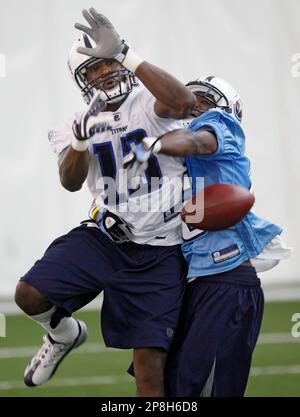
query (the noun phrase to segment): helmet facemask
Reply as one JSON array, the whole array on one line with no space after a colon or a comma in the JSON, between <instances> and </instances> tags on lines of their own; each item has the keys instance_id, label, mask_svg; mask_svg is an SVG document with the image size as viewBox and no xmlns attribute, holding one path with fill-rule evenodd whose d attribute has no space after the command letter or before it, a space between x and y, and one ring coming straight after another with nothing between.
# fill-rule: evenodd
<instances>
[{"instance_id":1,"label":"helmet facemask","mask_svg":"<svg viewBox=\"0 0 300 417\"><path fill-rule=\"evenodd\" d=\"M84 99L88 105L95 93L100 91L100 98L109 104L112 103L117 103L123 99L132 91L133 87L138 85L136 78L130 71L125 68L117 70L113 70L110 72L100 76L89 82L87 78L87 73L97 68L99 64L104 59L95 58L91 58L78 67L75 71L74 78L81 90ZM110 80L116 81L116 86L110 89L106 89L102 86Z\"/></svg>"},{"instance_id":2,"label":"helmet facemask","mask_svg":"<svg viewBox=\"0 0 300 417\"><path fill-rule=\"evenodd\" d=\"M242 118L242 104L240 99L236 92L232 88L228 83L221 79L214 77L208 77L204 80L197 80L190 82L186 85L194 95L200 96L215 107L225 111L230 114L240 122ZM193 117L199 116L209 109L202 111L200 109L194 108L192 114ZM214 83L221 87L219 88L212 83ZM226 93L222 92L220 88L222 88Z\"/></svg>"},{"instance_id":3,"label":"helmet facemask","mask_svg":"<svg viewBox=\"0 0 300 417\"><path fill-rule=\"evenodd\" d=\"M227 111L229 110L229 104L228 100L223 93L213 86L205 82L199 81L194 81L196 82L191 82L186 85L192 93L197 96L201 96L203 98L214 107ZM203 111L195 108L194 110L200 114L202 114L207 110Z\"/></svg>"}]
</instances>

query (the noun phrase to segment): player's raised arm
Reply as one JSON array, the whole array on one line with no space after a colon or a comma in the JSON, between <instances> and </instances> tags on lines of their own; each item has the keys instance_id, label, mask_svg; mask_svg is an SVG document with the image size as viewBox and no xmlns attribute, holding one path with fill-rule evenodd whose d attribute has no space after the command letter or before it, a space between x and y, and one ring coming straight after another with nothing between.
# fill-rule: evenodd
<instances>
[{"instance_id":1,"label":"player's raised arm","mask_svg":"<svg viewBox=\"0 0 300 417\"><path fill-rule=\"evenodd\" d=\"M90 56L98 58L114 58L138 77L157 100L154 109L157 115L165 118L169 117L181 119L186 117L190 114L195 103L194 95L179 81L174 77L157 67L145 61L135 54L125 41L121 39L111 23L105 16L100 14L92 7L89 11L84 10L83 15L89 24L89 27L76 23L75 27L85 33L95 41L96 48L86 48L82 47L78 48L78 52Z\"/></svg>"}]
</instances>

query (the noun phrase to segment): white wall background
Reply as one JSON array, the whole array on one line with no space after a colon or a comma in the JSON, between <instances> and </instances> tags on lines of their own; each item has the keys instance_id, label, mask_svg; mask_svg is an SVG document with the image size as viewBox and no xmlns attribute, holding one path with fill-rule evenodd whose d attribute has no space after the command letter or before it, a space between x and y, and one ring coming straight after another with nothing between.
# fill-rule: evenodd
<instances>
[{"instance_id":1,"label":"white wall background","mask_svg":"<svg viewBox=\"0 0 300 417\"><path fill-rule=\"evenodd\" d=\"M0 0L1 9L0 22L0 196L1 200L0 235L0 295L11 295L20 276L27 271L55 237L66 232L86 216L90 201L86 190L74 194L66 192L59 184L56 159L47 142L47 128L57 124L68 115L83 106L79 93L70 79L66 65L69 50L78 33L73 27L74 21L82 21L81 9L93 6L110 18L120 33L127 38L141 56L175 75L184 82L205 75L219 75L231 82L241 94L245 105L244 126L248 139L247 152L251 159L257 213L284 227L286 241L294 248L294 257L263 276L264 282L282 284L300 280L300 264L298 260L300 245L299 163L300 147L299 127L300 113L300 70L299 59L300 47L300 0L206 0L112 0L108 1L64 0L9 0Z\"/></svg>"}]
</instances>

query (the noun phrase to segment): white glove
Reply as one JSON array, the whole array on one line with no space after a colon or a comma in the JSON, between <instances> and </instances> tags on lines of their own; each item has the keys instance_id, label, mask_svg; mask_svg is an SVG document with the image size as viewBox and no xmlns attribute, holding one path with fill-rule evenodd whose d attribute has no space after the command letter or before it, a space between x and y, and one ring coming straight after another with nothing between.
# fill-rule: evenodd
<instances>
[{"instance_id":1,"label":"white glove","mask_svg":"<svg viewBox=\"0 0 300 417\"><path fill-rule=\"evenodd\" d=\"M73 124L73 129L74 137L72 141L72 146L75 150L80 151L85 151L88 147L90 138L97 133L109 130L111 129L111 125L110 125L113 120L113 116L104 112L100 118L99 113L104 111L106 107L106 103L100 99L100 92L98 92L93 98L89 105L82 115L79 122L75 120Z\"/></svg>"},{"instance_id":2,"label":"white glove","mask_svg":"<svg viewBox=\"0 0 300 417\"><path fill-rule=\"evenodd\" d=\"M129 154L124 157L123 162L123 168L127 170L127 177L130 188L134 189L138 188L140 182L140 178L148 167L148 161L152 154L160 151L161 147L160 138L156 137L145 137L138 145L134 146L132 150Z\"/></svg>"}]
</instances>

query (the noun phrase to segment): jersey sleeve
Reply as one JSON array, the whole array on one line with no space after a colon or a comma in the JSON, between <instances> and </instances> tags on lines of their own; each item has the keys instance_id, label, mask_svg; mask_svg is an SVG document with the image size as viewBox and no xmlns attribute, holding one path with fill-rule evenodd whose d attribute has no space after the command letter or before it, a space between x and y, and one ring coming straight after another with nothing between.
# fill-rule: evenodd
<instances>
[{"instance_id":1,"label":"jersey sleeve","mask_svg":"<svg viewBox=\"0 0 300 417\"><path fill-rule=\"evenodd\" d=\"M237 123L232 118L217 110L214 110L195 120L190 124L189 129L192 131L201 131L205 130L214 134L216 138L218 147L216 151L210 155L198 155L198 157L208 159L217 157L226 154L240 154L244 152L244 145L245 139L243 131Z\"/></svg>"},{"instance_id":2,"label":"jersey sleeve","mask_svg":"<svg viewBox=\"0 0 300 417\"><path fill-rule=\"evenodd\" d=\"M50 145L54 152L58 155L66 148L70 145L72 140L73 134L72 127L74 120L79 121L81 115L81 111L68 118L59 126L48 130L48 137Z\"/></svg>"},{"instance_id":3,"label":"jersey sleeve","mask_svg":"<svg viewBox=\"0 0 300 417\"><path fill-rule=\"evenodd\" d=\"M209 118L199 125L195 119L195 123L192 122L189 127L190 130L199 132L202 131L208 131L214 134L215 137L217 141L217 149L214 153L213 155L216 156L224 153L225 149L226 137L226 127L221 123L220 123L218 115L215 115L214 119ZM200 157L204 157L207 155L197 155Z\"/></svg>"}]
</instances>

